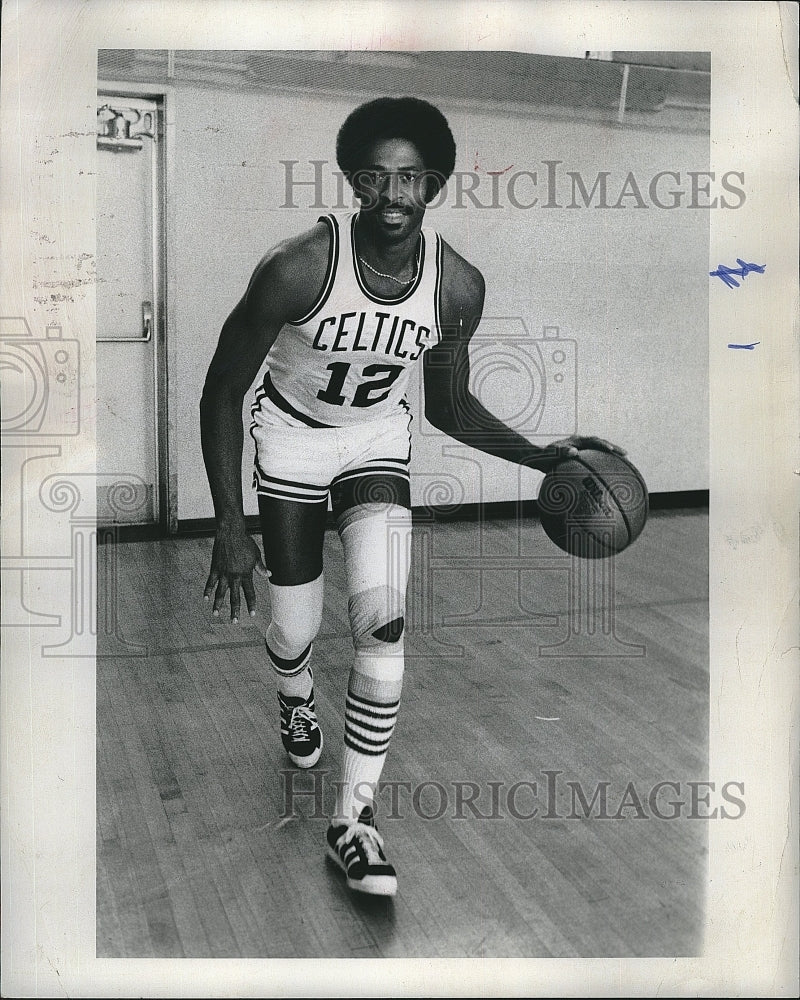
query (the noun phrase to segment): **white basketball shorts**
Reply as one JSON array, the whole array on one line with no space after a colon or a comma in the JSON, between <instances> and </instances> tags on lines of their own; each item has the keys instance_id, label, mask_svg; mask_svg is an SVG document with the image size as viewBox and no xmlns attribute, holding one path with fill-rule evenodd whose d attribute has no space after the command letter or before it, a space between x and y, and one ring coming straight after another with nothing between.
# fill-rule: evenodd
<instances>
[{"instance_id":1,"label":"white basketball shorts","mask_svg":"<svg viewBox=\"0 0 800 1000\"><path fill-rule=\"evenodd\" d=\"M328 502L331 487L347 480L373 475L402 477L408 482L411 451L410 415L404 412L388 417L344 427L318 428L281 424L267 425L263 422L251 426L250 432L255 442L255 457L253 487L261 495L304 503Z\"/></svg>"}]
</instances>

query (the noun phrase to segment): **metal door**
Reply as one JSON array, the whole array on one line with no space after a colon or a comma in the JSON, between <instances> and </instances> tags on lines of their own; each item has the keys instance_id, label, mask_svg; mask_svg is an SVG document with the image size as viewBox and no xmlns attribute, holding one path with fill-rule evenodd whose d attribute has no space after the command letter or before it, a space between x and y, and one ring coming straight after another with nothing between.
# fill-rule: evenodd
<instances>
[{"instance_id":1,"label":"metal door","mask_svg":"<svg viewBox=\"0 0 800 1000\"><path fill-rule=\"evenodd\" d=\"M160 412L163 399L163 337L161 289L162 219L160 138L162 118L158 101L100 92L98 96L97 137L97 459L98 481L111 484L108 489L98 489L97 514L99 524L165 524L167 515L164 489L166 450L159 428L165 425L165 414ZM114 491L114 476L125 487Z\"/></svg>"}]
</instances>

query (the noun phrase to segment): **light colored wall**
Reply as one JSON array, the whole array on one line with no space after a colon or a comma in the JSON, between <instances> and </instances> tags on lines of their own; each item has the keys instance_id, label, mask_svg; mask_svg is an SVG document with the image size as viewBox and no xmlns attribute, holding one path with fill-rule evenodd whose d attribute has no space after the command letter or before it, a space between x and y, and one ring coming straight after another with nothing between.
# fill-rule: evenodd
<instances>
[{"instance_id":1,"label":"light colored wall","mask_svg":"<svg viewBox=\"0 0 800 1000\"><path fill-rule=\"evenodd\" d=\"M707 334L708 210L683 208L621 208L516 208L510 204L501 179L500 209L478 209L465 198L457 208L454 189L443 207L430 211L427 220L461 253L481 269L487 281L486 322L478 357L485 403L509 418L521 409L531 384L524 371L488 375L487 337L501 339L500 359L536 357L535 341L546 324L560 327L561 337L576 341L577 425L581 432L596 433L624 445L653 492L707 488ZM197 401L222 322L243 291L256 262L273 243L312 224L321 211L311 208L311 190L296 188L296 209L285 209L285 172L279 160L297 159L296 178L311 178L310 160L332 160L337 128L362 97L238 93L185 85L175 91L174 189L170 192L173 225L168 248L173 290L171 336L177 346L171 378L177 381L176 443L179 519L209 517L213 513L200 450ZM682 188L688 188L687 171L707 168L708 136L554 120L502 111L452 109L442 102L459 147L456 170L478 170L480 200L489 202L489 170L538 171L538 190L521 180L517 193L519 201L544 192L544 160L563 160L560 171L579 170L590 185L599 170L609 170L609 202L615 203L627 172L633 171L645 194L651 176L665 169L682 173ZM413 501L488 501L535 497L540 476L455 444L426 424L417 407ZM247 514L257 511L251 483L252 456L246 435L243 471ZM333 205L337 186L326 169L325 196ZM562 204L570 201L569 183L559 194ZM571 430L568 406L561 424Z\"/></svg>"}]
</instances>

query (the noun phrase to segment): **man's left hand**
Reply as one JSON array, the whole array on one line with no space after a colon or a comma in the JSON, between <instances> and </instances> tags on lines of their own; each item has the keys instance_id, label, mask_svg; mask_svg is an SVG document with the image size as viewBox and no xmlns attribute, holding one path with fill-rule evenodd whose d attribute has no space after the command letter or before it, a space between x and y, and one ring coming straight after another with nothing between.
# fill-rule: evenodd
<instances>
[{"instance_id":1,"label":"man's left hand","mask_svg":"<svg viewBox=\"0 0 800 1000\"><path fill-rule=\"evenodd\" d=\"M623 448L596 436L589 436L574 435L554 442L548 447L555 450L560 459L576 457L580 450L591 449L608 452L622 456L628 454Z\"/></svg>"}]
</instances>

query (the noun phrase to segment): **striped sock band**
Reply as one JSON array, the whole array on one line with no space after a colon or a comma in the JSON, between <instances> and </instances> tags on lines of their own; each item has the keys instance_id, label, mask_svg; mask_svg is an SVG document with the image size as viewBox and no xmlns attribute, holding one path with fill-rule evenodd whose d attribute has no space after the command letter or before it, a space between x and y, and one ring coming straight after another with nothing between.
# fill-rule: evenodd
<instances>
[{"instance_id":1,"label":"striped sock band","mask_svg":"<svg viewBox=\"0 0 800 1000\"><path fill-rule=\"evenodd\" d=\"M286 658L278 656L270 647L268 640L265 644L272 667L276 674L278 692L285 697L297 697L308 698L313 690L313 679L310 667L312 644L309 644L303 652L294 658Z\"/></svg>"},{"instance_id":2,"label":"striped sock band","mask_svg":"<svg viewBox=\"0 0 800 1000\"><path fill-rule=\"evenodd\" d=\"M268 640L265 644L265 646L274 670L281 677L291 677L300 673L307 668L310 658L313 644L309 644L298 656L291 658L287 658L279 656L271 649Z\"/></svg>"},{"instance_id":3,"label":"striped sock band","mask_svg":"<svg viewBox=\"0 0 800 1000\"><path fill-rule=\"evenodd\" d=\"M389 680L370 677L352 670L350 675L345 710L345 724L343 770L334 821L350 823L358 816L364 805L373 800L376 786L381 774L399 710L402 678Z\"/></svg>"},{"instance_id":4,"label":"striped sock band","mask_svg":"<svg viewBox=\"0 0 800 1000\"><path fill-rule=\"evenodd\" d=\"M361 754L373 756L386 754L394 728L400 702L398 698L389 702L385 702L356 695L350 688L347 694L345 716L345 731L344 740L347 747Z\"/></svg>"}]
</instances>

